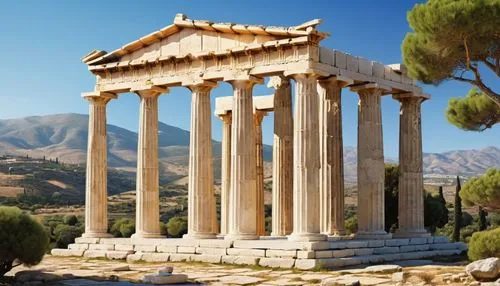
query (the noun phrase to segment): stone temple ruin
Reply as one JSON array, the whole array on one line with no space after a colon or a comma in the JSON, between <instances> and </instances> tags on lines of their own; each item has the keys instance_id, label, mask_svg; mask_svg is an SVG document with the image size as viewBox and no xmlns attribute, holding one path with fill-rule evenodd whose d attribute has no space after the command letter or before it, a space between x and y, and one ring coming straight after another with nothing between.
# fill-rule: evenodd
<instances>
[{"instance_id":1,"label":"stone temple ruin","mask_svg":"<svg viewBox=\"0 0 500 286\"><path fill-rule=\"evenodd\" d=\"M319 266L332 267L458 254L465 249L463 243L449 243L445 237L431 237L424 227L422 149L420 104L430 97L422 93L400 64L386 65L318 45L329 35L316 29L321 20L314 20L292 27L271 27L192 20L179 13L171 25L143 37L111 52L93 51L82 59L97 80L94 90L81 95L89 102L89 128L87 162L85 221L85 233L66 249L53 249L53 255L153 261L201 261L215 263L256 264L263 266L308 269ZM188 233L182 238L165 238L160 236L158 150L158 97L174 86L184 86L192 91L190 140L188 210ZM107 202L106 103L129 91L140 96L140 108L137 169L136 232L132 238L112 238L108 233ZM393 235L384 231L384 160L380 101L383 95L390 95L400 102L400 129L399 228ZM358 231L354 236L346 236L344 229L343 147L341 113L341 90L348 87L359 95L358 114ZM235 91L231 98L217 98L215 114L223 121L221 209L221 222L217 221L213 182L212 156L210 92L220 80L230 83ZM266 112L274 111L272 233L265 237L264 216L261 121ZM252 93L253 85L263 83L264 77L270 77L269 84L275 95L255 98ZM294 111L292 115L291 83L295 85Z\"/></svg>"}]
</instances>

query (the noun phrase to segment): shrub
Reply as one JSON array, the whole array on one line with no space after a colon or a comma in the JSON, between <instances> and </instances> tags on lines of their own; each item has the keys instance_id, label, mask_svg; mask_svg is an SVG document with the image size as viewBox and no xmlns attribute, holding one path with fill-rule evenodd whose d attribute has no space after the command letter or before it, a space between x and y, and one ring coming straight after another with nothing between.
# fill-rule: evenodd
<instances>
[{"instance_id":1,"label":"shrub","mask_svg":"<svg viewBox=\"0 0 500 286\"><path fill-rule=\"evenodd\" d=\"M135 221L131 219L122 218L117 220L116 220L114 224L112 225L110 229L110 233L115 237L129 237L133 234L135 233Z\"/></svg>"},{"instance_id":2,"label":"shrub","mask_svg":"<svg viewBox=\"0 0 500 286\"><path fill-rule=\"evenodd\" d=\"M500 257L500 228L496 228L491 230L485 231L477 232L473 234L469 244L468 255L469 259L473 261L490 257Z\"/></svg>"},{"instance_id":3,"label":"shrub","mask_svg":"<svg viewBox=\"0 0 500 286\"><path fill-rule=\"evenodd\" d=\"M160 232L162 236L168 236L168 231L167 224L162 222L160 222Z\"/></svg>"},{"instance_id":4,"label":"shrub","mask_svg":"<svg viewBox=\"0 0 500 286\"><path fill-rule=\"evenodd\" d=\"M168 221L167 226L169 237L178 238L187 233L187 218L185 217L173 217Z\"/></svg>"},{"instance_id":5,"label":"shrub","mask_svg":"<svg viewBox=\"0 0 500 286\"><path fill-rule=\"evenodd\" d=\"M463 227L471 225L474 221L474 218L468 213L464 211L462 212L461 221L461 226Z\"/></svg>"},{"instance_id":6,"label":"shrub","mask_svg":"<svg viewBox=\"0 0 500 286\"><path fill-rule=\"evenodd\" d=\"M69 216L65 216L63 220L64 222L64 224L72 226L76 225L78 222L78 220L76 216L74 215L67 215Z\"/></svg>"},{"instance_id":7,"label":"shrub","mask_svg":"<svg viewBox=\"0 0 500 286\"><path fill-rule=\"evenodd\" d=\"M348 233L349 234L356 233L358 230L357 216L355 215L349 218L345 221L345 228Z\"/></svg>"},{"instance_id":8,"label":"shrub","mask_svg":"<svg viewBox=\"0 0 500 286\"><path fill-rule=\"evenodd\" d=\"M486 174L482 176L477 178L473 178L468 181L460 192L460 197L463 199L465 206L479 205L487 209L497 210L500 209L500 169L489 169Z\"/></svg>"},{"instance_id":9,"label":"shrub","mask_svg":"<svg viewBox=\"0 0 500 286\"><path fill-rule=\"evenodd\" d=\"M74 226L62 224L58 224L54 230L55 244L57 248L67 248L69 244L74 243L75 239L76 238L81 236L83 232L82 228L81 228Z\"/></svg>"},{"instance_id":10,"label":"shrub","mask_svg":"<svg viewBox=\"0 0 500 286\"><path fill-rule=\"evenodd\" d=\"M0 277L12 269L15 260L26 265L37 265L42 259L44 254L48 247L49 240L47 235L44 230L43 226L32 217L26 213L22 212L18 207L0 207Z\"/></svg>"},{"instance_id":11,"label":"shrub","mask_svg":"<svg viewBox=\"0 0 500 286\"><path fill-rule=\"evenodd\" d=\"M424 200L424 225L431 233L435 232L437 227L443 227L442 223L446 220L443 219L446 213L446 208L443 204L439 196L435 196L430 193L426 193Z\"/></svg>"}]
</instances>

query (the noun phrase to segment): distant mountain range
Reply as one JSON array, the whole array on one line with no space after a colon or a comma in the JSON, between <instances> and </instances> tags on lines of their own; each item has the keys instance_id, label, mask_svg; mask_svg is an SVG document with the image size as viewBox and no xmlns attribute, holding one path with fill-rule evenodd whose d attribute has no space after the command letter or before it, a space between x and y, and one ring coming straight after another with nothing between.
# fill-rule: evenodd
<instances>
[{"instance_id":1,"label":"distant mountain range","mask_svg":"<svg viewBox=\"0 0 500 286\"><path fill-rule=\"evenodd\" d=\"M34 157L59 158L61 162L76 163L83 163L86 158L88 119L88 115L74 114L57 114L59 115L37 116L4 120L0 120L0 154L27 155ZM483 172L490 167L500 167L500 149L496 147L490 147L480 150L459 150L442 153L424 153L424 172L428 174L457 175L475 175ZM160 167L162 177L168 181L183 179L188 173L189 131L188 131L159 122L159 145ZM108 160L109 166L127 171L134 172L136 164L137 133L112 125L108 125ZM345 172L346 180L351 181L356 179L356 147L346 147L344 151ZM220 162L221 146L219 141L213 141L215 175L218 179L220 175ZM264 159L270 161L272 158L272 146L264 145ZM265 172L269 174L270 167L268 163ZM396 162L388 157L387 162Z\"/></svg>"}]
</instances>

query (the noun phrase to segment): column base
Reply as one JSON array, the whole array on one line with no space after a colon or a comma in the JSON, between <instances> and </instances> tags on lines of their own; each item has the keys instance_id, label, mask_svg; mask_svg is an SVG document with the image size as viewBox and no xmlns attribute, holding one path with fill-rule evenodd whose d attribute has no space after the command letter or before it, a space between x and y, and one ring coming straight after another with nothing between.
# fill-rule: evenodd
<instances>
[{"instance_id":1,"label":"column base","mask_svg":"<svg viewBox=\"0 0 500 286\"><path fill-rule=\"evenodd\" d=\"M394 238L406 238L425 237L429 237L432 235L424 229L425 230L404 230L400 231L399 228L393 235Z\"/></svg>"},{"instance_id":2,"label":"column base","mask_svg":"<svg viewBox=\"0 0 500 286\"><path fill-rule=\"evenodd\" d=\"M225 239L223 238L227 235L225 234L218 234L217 233L216 238L221 239Z\"/></svg>"},{"instance_id":3,"label":"column base","mask_svg":"<svg viewBox=\"0 0 500 286\"><path fill-rule=\"evenodd\" d=\"M324 234L328 236L329 237L334 237L339 236L341 237L346 235L346 231L344 230L333 230L329 232L322 232L322 234Z\"/></svg>"},{"instance_id":4,"label":"column base","mask_svg":"<svg viewBox=\"0 0 500 286\"><path fill-rule=\"evenodd\" d=\"M255 234L226 234L224 237L225 240L231 240L229 241L240 240L258 240L259 238L260 237Z\"/></svg>"},{"instance_id":5,"label":"column base","mask_svg":"<svg viewBox=\"0 0 500 286\"><path fill-rule=\"evenodd\" d=\"M327 240L327 236L325 234L317 233L292 233L292 234L288 236L288 240L293 241L305 242L314 241L322 241Z\"/></svg>"},{"instance_id":6,"label":"column base","mask_svg":"<svg viewBox=\"0 0 500 286\"><path fill-rule=\"evenodd\" d=\"M359 232L354 235L355 239L381 239L390 239L392 238L392 234L384 231L376 231L374 232Z\"/></svg>"},{"instance_id":7,"label":"column base","mask_svg":"<svg viewBox=\"0 0 500 286\"><path fill-rule=\"evenodd\" d=\"M88 238L112 238L113 236L112 234L105 232L86 232L82 234L81 237Z\"/></svg>"},{"instance_id":8,"label":"column base","mask_svg":"<svg viewBox=\"0 0 500 286\"><path fill-rule=\"evenodd\" d=\"M217 237L218 236L214 233L190 233L183 235L183 238L188 239L216 239Z\"/></svg>"},{"instance_id":9,"label":"column base","mask_svg":"<svg viewBox=\"0 0 500 286\"><path fill-rule=\"evenodd\" d=\"M165 238L165 236L164 236L159 233L134 233L131 237L131 239L135 239L152 238Z\"/></svg>"}]
</instances>

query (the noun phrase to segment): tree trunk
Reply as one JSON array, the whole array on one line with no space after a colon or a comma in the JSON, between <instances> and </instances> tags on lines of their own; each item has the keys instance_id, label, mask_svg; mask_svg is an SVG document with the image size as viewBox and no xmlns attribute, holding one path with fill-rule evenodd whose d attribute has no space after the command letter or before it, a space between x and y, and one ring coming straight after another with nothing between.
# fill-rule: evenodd
<instances>
[{"instance_id":1,"label":"tree trunk","mask_svg":"<svg viewBox=\"0 0 500 286\"><path fill-rule=\"evenodd\" d=\"M482 208L484 207L479 206L479 230L482 231L487 229L487 219L486 221L487 212Z\"/></svg>"},{"instance_id":2,"label":"tree trunk","mask_svg":"<svg viewBox=\"0 0 500 286\"><path fill-rule=\"evenodd\" d=\"M461 191L461 186L459 176L457 176L457 183L455 196L454 217L454 222L453 241L457 242L460 241L460 233L462 217L462 210L461 199L459 195L460 189Z\"/></svg>"}]
</instances>

